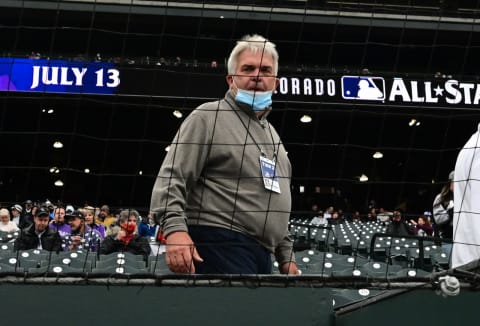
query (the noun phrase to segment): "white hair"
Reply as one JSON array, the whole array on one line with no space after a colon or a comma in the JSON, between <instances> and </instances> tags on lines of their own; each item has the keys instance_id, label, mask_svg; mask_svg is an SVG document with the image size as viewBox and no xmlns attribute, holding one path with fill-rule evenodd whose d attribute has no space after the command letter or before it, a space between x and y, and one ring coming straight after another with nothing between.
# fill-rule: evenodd
<instances>
[{"instance_id":1,"label":"white hair","mask_svg":"<svg viewBox=\"0 0 480 326\"><path fill-rule=\"evenodd\" d=\"M8 210L8 209L3 208L1 209L0 210L0 216L8 216L10 219L10 214Z\"/></svg>"},{"instance_id":2,"label":"white hair","mask_svg":"<svg viewBox=\"0 0 480 326\"><path fill-rule=\"evenodd\" d=\"M271 42L262 36L257 34L252 35L247 35L241 38L233 49L228 59L227 65L228 67L228 74L233 76L236 72L238 60L238 56L245 50L249 50L254 53L261 51L262 55L268 54L272 56L273 60L273 72L276 77L278 70L278 62L279 56L275 44Z\"/></svg>"}]
</instances>

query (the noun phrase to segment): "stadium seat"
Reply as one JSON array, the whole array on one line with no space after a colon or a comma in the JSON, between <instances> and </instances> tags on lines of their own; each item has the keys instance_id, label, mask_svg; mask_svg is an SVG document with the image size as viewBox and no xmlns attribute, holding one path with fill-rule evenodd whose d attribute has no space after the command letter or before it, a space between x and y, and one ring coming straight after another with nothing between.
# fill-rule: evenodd
<instances>
[{"instance_id":1,"label":"stadium seat","mask_svg":"<svg viewBox=\"0 0 480 326\"><path fill-rule=\"evenodd\" d=\"M0 244L0 254L1 256L2 252L13 252L14 244L14 242L8 242Z\"/></svg>"},{"instance_id":2,"label":"stadium seat","mask_svg":"<svg viewBox=\"0 0 480 326\"><path fill-rule=\"evenodd\" d=\"M103 268L109 266L124 265L128 265L137 268L147 268L146 263L143 259L143 256L139 255L132 255L134 254L125 255L122 253L114 253L116 254L104 255L100 255L96 263L95 268Z\"/></svg>"},{"instance_id":3,"label":"stadium seat","mask_svg":"<svg viewBox=\"0 0 480 326\"><path fill-rule=\"evenodd\" d=\"M12 252L7 255L2 255L0 258L0 263L11 266L17 268L26 268L24 269L33 268L37 268L42 265L41 260L42 260L40 255L36 256L37 255L31 255L27 252Z\"/></svg>"},{"instance_id":4,"label":"stadium seat","mask_svg":"<svg viewBox=\"0 0 480 326\"><path fill-rule=\"evenodd\" d=\"M371 261L360 266L355 270L359 271L357 276L369 276L367 277L386 279L392 276L397 274L403 267L395 265L390 265L381 262Z\"/></svg>"},{"instance_id":5,"label":"stadium seat","mask_svg":"<svg viewBox=\"0 0 480 326\"><path fill-rule=\"evenodd\" d=\"M87 268L95 266L97 258L97 254L96 252L77 250L79 251L62 251L57 254L53 254L52 256L46 258L46 260L50 259L50 261L54 261L58 262L64 259L71 260L68 264L69 266L77 268L84 266Z\"/></svg>"},{"instance_id":6,"label":"stadium seat","mask_svg":"<svg viewBox=\"0 0 480 326\"><path fill-rule=\"evenodd\" d=\"M156 256L149 256L148 266L148 270L152 273L156 275L164 275L173 274L168 267L165 260L165 256L163 255L160 255ZM278 268L277 266L276 274L277 273L279 273Z\"/></svg>"},{"instance_id":7,"label":"stadium seat","mask_svg":"<svg viewBox=\"0 0 480 326\"><path fill-rule=\"evenodd\" d=\"M125 264L121 265L111 265L103 267L96 267L92 269L92 274L104 274L113 275L117 274L122 275L122 274L126 275L143 274L147 274L150 272L145 268L138 268L128 265Z\"/></svg>"},{"instance_id":8,"label":"stadium seat","mask_svg":"<svg viewBox=\"0 0 480 326\"><path fill-rule=\"evenodd\" d=\"M0 231L0 243L5 243L10 242L14 240L18 237L19 233L20 232L8 232Z\"/></svg>"},{"instance_id":9,"label":"stadium seat","mask_svg":"<svg viewBox=\"0 0 480 326\"><path fill-rule=\"evenodd\" d=\"M81 274L86 272L83 268L77 268L70 266L62 264L52 264L48 266L43 266L36 268L28 268L27 271L28 274L55 274L59 275L74 274Z\"/></svg>"},{"instance_id":10,"label":"stadium seat","mask_svg":"<svg viewBox=\"0 0 480 326\"><path fill-rule=\"evenodd\" d=\"M421 269L411 268L403 268L399 270L398 270L393 273L392 272L389 276L390 279L400 278L404 279L405 278L413 278L418 277L416 278L423 277L428 277L432 274L431 273Z\"/></svg>"},{"instance_id":11,"label":"stadium seat","mask_svg":"<svg viewBox=\"0 0 480 326\"><path fill-rule=\"evenodd\" d=\"M16 264L12 264L4 263L0 262L0 275L4 274L5 273L19 272L23 272L24 271L23 268L18 267Z\"/></svg>"},{"instance_id":12,"label":"stadium seat","mask_svg":"<svg viewBox=\"0 0 480 326\"><path fill-rule=\"evenodd\" d=\"M143 261L145 260L143 255L136 255L132 253L128 252L114 252L109 254L99 255L98 258L100 260L109 260L115 258L123 258L127 260L132 260Z\"/></svg>"},{"instance_id":13,"label":"stadium seat","mask_svg":"<svg viewBox=\"0 0 480 326\"><path fill-rule=\"evenodd\" d=\"M437 251L437 253L433 253L430 257L433 265L441 268L446 270L447 269L449 268L449 258L447 254L443 252L438 253Z\"/></svg>"},{"instance_id":14,"label":"stadium seat","mask_svg":"<svg viewBox=\"0 0 480 326\"><path fill-rule=\"evenodd\" d=\"M20 250L18 253L19 258L20 256L26 259L33 260L41 260L50 255L54 254L54 253L47 251L46 251L39 249L31 249L27 250Z\"/></svg>"},{"instance_id":15,"label":"stadium seat","mask_svg":"<svg viewBox=\"0 0 480 326\"><path fill-rule=\"evenodd\" d=\"M92 267L92 261L87 259L72 258L68 256L60 255L55 255L50 257L44 261L42 261L42 266L46 266L50 269L51 266L55 266L68 267L82 271L87 272L91 271Z\"/></svg>"}]
</instances>

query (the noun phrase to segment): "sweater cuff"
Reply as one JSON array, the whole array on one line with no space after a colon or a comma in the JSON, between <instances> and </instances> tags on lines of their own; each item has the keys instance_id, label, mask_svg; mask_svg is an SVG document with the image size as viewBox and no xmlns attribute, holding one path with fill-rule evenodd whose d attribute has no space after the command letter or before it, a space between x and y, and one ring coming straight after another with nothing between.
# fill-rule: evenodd
<instances>
[{"instance_id":1,"label":"sweater cuff","mask_svg":"<svg viewBox=\"0 0 480 326\"><path fill-rule=\"evenodd\" d=\"M184 217L169 217L164 221L163 228L163 233L165 237L166 239L170 233L181 231L188 232L188 228L186 224L186 221Z\"/></svg>"}]
</instances>

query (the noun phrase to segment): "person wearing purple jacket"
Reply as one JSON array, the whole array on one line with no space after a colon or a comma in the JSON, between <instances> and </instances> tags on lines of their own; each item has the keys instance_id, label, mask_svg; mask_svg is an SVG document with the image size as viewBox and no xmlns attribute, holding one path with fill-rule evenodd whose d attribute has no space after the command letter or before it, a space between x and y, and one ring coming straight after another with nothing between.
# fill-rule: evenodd
<instances>
[{"instance_id":1,"label":"person wearing purple jacket","mask_svg":"<svg viewBox=\"0 0 480 326\"><path fill-rule=\"evenodd\" d=\"M66 223L65 218L66 212L64 207L60 206L59 206L55 209L54 214L54 218L50 223L49 227L53 230L58 232L62 240L64 240L66 236L70 235L71 231L71 229L70 225Z\"/></svg>"},{"instance_id":2,"label":"person wearing purple jacket","mask_svg":"<svg viewBox=\"0 0 480 326\"><path fill-rule=\"evenodd\" d=\"M105 237L105 227L101 224L96 224L95 221L95 208L90 206L87 206L82 209L79 210L84 214L85 218L85 224L91 228L92 230L96 230L100 234L102 241Z\"/></svg>"}]
</instances>

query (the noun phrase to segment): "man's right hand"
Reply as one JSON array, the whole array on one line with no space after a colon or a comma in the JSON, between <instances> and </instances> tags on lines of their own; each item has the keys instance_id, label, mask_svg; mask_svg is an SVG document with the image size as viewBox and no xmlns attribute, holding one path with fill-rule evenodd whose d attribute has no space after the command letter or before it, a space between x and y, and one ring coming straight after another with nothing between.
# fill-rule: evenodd
<instances>
[{"instance_id":1,"label":"man's right hand","mask_svg":"<svg viewBox=\"0 0 480 326\"><path fill-rule=\"evenodd\" d=\"M199 255L191 238L187 232L181 231L170 233L166 240L166 263L171 271L177 273L195 273L195 269L193 261L199 262L203 262L203 260Z\"/></svg>"}]
</instances>

